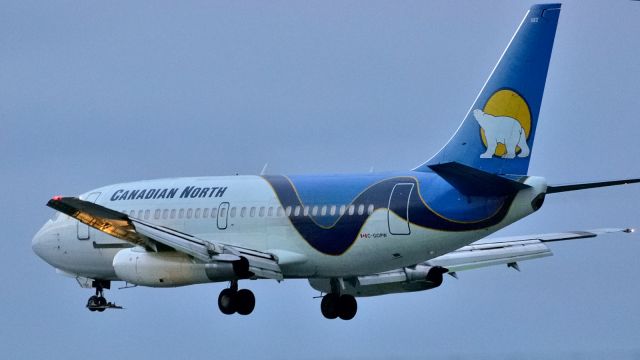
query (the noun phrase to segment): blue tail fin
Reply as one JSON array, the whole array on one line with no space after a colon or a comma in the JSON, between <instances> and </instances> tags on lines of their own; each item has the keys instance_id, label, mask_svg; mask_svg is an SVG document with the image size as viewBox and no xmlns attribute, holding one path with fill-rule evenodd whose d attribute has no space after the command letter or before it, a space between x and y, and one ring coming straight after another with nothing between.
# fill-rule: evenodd
<instances>
[{"instance_id":1,"label":"blue tail fin","mask_svg":"<svg viewBox=\"0 0 640 360\"><path fill-rule=\"evenodd\" d=\"M483 87L463 122L449 142L434 157L413 170L419 171L429 171L429 165L451 162L456 162L491 173L521 175L527 174L551 54L560 10L560 4L533 5L526 15L505 51Z\"/></svg>"}]
</instances>

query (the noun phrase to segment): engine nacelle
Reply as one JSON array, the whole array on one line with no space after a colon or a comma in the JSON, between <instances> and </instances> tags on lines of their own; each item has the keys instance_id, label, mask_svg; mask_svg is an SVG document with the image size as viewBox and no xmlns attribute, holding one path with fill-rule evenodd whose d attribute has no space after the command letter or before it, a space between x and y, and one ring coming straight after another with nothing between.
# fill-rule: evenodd
<instances>
[{"instance_id":1,"label":"engine nacelle","mask_svg":"<svg viewBox=\"0 0 640 360\"><path fill-rule=\"evenodd\" d=\"M422 265L416 265L418 266L369 275L343 279L344 287L340 289L340 293L347 294L359 297L374 296L396 293L422 291L435 288L441 285L443 281L443 276L448 270L438 266L434 267ZM328 293L332 291L330 279L309 279L310 285L315 289L325 293Z\"/></svg>"},{"instance_id":2,"label":"engine nacelle","mask_svg":"<svg viewBox=\"0 0 640 360\"><path fill-rule=\"evenodd\" d=\"M220 262L204 263L198 262L187 255L176 251L156 252L148 252L139 248L132 248L119 251L113 259L113 267L119 279L137 285L153 287L174 287L211 282L226 281L243 277L248 268L246 258L233 262Z\"/></svg>"}]
</instances>

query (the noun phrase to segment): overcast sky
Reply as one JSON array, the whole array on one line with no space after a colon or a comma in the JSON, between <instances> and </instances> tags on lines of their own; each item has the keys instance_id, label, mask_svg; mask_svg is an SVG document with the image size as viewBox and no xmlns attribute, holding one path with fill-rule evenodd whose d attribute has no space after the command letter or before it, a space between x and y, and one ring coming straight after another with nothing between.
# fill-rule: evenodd
<instances>
[{"instance_id":1,"label":"overcast sky","mask_svg":"<svg viewBox=\"0 0 640 360\"><path fill-rule=\"evenodd\" d=\"M435 153L454 132L531 2L503 1L308 2L32 1L0 1L0 150L2 240L0 244L0 357L8 359L218 358L385 359L443 358L448 359L561 359L638 358L640 354L640 235L619 235L552 245L556 256L521 264L521 273L502 267L461 273L459 281L447 276L442 287L431 291L361 299L354 321L326 321L320 313L318 295L305 281L256 281L245 284L255 292L258 306L250 317L222 316L215 301L224 283L173 289L139 288L107 291L107 299L126 306L126 310L92 314L83 307L92 292L59 275L31 251L31 237L53 213L44 203L54 194L75 195L109 183L174 176L257 174L267 161L269 173L315 173L410 169ZM551 184L640 176L638 110L640 87L640 3L629 1L575 1L563 5L529 173L547 177ZM550 195L541 211L499 233L509 235L609 227L639 226L640 185Z\"/></svg>"}]
</instances>

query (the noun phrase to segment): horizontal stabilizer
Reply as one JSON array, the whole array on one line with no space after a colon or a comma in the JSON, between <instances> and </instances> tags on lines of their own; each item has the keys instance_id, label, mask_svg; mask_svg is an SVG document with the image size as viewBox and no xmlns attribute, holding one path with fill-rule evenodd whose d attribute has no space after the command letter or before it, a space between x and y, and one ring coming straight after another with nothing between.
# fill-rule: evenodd
<instances>
[{"instance_id":1,"label":"horizontal stabilizer","mask_svg":"<svg viewBox=\"0 0 640 360\"><path fill-rule=\"evenodd\" d=\"M440 176L455 188L462 193L469 196L501 196L515 193L524 189L529 188L529 186L521 182L515 181L501 176L476 169L472 167L455 162L450 162L446 163L429 165L430 169Z\"/></svg>"},{"instance_id":2,"label":"horizontal stabilizer","mask_svg":"<svg viewBox=\"0 0 640 360\"><path fill-rule=\"evenodd\" d=\"M547 194L564 192L581 190L595 188L611 186L631 184L640 182L640 179L630 179L610 181L597 182L587 183L573 184L561 185L553 186L549 185L546 192Z\"/></svg>"}]
</instances>

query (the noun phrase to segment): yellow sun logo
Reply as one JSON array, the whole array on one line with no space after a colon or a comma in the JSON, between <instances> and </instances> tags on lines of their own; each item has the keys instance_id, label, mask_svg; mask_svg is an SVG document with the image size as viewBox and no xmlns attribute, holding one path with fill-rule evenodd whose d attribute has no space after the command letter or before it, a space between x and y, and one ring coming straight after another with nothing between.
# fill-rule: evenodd
<instances>
[{"instance_id":1,"label":"yellow sun logo","mask_svg":"<svg viewBox=\"0 0 640 360\"><path fill-rule=\"evenodd\" d=\"M531 115L529 107L525 100L519 94L512 90L507 89L503 89L494 93L487 101L482 111L475 110L474 113L481 126L480 132L483 143L490 153L492 148L496 148L493 153L482 157L491 157L495 155L500 157L513 158L517 153L519 157L525 157L529 155L529 149L526 143L531 130ZM487 131L491 128L491 133L490 142L487 141ZM521 138L513 138L517 132ZM515 120L521 127L517 129L518 125L512 122ZM480 116L484 117L484 122L481 122ZM512 149L510 153L508 148L511 144Z\"/></svg>"}]
</instances>

